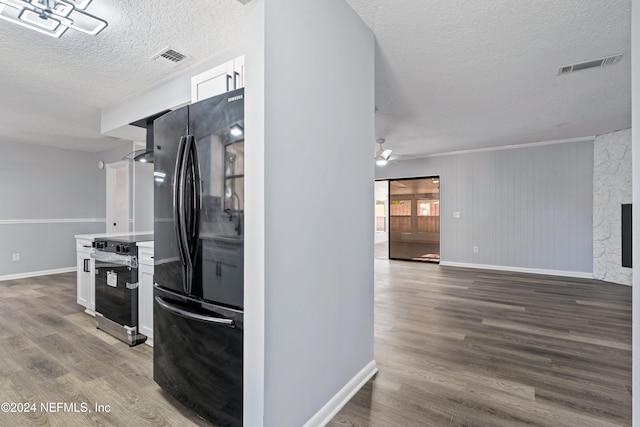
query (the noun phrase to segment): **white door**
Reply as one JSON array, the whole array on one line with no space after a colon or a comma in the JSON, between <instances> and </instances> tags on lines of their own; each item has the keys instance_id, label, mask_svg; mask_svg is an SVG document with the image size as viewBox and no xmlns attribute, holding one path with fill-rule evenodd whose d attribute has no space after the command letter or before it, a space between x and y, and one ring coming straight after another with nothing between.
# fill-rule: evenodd
<instances>
[{"instance_id":1,"label":"white door","mask_svg":"<svg viewBox=\"0 0 640 427\"><path fill-rule=\"evenodd\" d=\"M106 165L106 232L110 233L129 232L130 204L130 180L132 164L130 161L121 161L112 163Z\"/></svg>"}]
</instances>

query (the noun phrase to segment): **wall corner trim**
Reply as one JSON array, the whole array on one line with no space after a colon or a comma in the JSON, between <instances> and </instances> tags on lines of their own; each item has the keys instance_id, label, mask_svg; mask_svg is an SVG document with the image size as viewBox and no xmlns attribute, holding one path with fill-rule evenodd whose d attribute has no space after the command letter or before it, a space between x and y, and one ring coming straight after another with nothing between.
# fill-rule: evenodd
<instances>
[{"instance_id":1,"label":"wall corner trim","mask_svg":"<svg viewBox=\"0 0 640 427\"><path fill-rule=\"evenodd\" d=\"M314 427L325 426L344 406L378 371L375 360L372 360L359 372L340 390L312 417L304 424L304 427Z\"/></svg>"},{"instance_id":2,"label":"wall corner trim","mask_svg":"<svg viewBox=\"0 0 640 427\"><path fill-rule=\"evenodd\" d=\"M587 272L569 271L542 269L530 268L526 268L507 266L491 265L455 262L441 261L439 265L443 266L480 269L487 270L493 270L515 272L548 275L567 277L590 279L594 278L593 273Z\"/></svg>"},{"instance_id":3,"label":"wall corner trim","mask_svg":"<svg viewBox=\"0 0 640 427\"><path fill-rule=\"evenodd\" d=\"M49 275L73 272L77 270L76 266L70 267L55 269L29 272L14 274L0 276L0 281L14 280L33 277Z\"/></svg>"}]
</instances>

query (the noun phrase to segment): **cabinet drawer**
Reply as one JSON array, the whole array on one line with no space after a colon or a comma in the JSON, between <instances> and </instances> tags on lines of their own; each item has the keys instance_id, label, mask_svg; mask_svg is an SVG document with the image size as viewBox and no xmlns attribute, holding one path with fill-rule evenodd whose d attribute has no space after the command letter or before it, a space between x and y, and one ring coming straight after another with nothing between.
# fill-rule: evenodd
<instances>
[{"instance_id":1,"label":"cabinet drawer","mask_svg":"<svg viewBox=\"0 0 640 427\"><path fill-rule=\"evenodd\" d=\"M90 252L92 248L92 244L93 240L91 239L76 239L76 250L82 252Z\"/></svg>"},{"instance_id":2,"label":"cabinet drawer","mask_svg":"<svg viewBox=\"0 0 640 427\"><path fill-rule=\"evenodd\" d=\"M140 264L152 266L154 265L154 253L153 249L145 248L140 248L139 251L139 255L138 259Z\"/></svg>"}]
</instances>

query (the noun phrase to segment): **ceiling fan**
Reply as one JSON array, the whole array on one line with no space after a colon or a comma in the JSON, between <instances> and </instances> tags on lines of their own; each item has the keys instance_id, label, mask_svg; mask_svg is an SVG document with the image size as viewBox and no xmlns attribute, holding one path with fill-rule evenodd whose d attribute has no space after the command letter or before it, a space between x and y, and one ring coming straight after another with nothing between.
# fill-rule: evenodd
<instances>
[{"instance_id":1,"label":"ceiling fan","mask_svg":"<svg viewBox=\"0 0 640 427\"><path fill-rule=\"evenodd\" d=\"M379 148L375 156L376 165L383 166L387 164L389 160L392 150L390 149L383 149L383 145L385 142L385 138L381 138L376 140L376 141L379 146Z\"/></svg>"}]
</instances>

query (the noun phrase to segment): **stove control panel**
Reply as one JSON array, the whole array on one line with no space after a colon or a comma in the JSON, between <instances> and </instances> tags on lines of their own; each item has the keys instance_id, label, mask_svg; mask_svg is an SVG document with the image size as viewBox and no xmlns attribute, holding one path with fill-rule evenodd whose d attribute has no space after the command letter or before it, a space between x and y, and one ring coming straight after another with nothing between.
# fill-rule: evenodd
<instances>
[{"instance_id":1,"label":"stove control panel","mask_svg":"<svg viewBox=\"0 0 640 427\"><path fill-rule=\"evenodd\" d=\"M106 249L107 245L107 242L105 241L96 241L92 242L92 247L98 249Z\"/></svg>"},{"instance_id":2,"label":"stove control panel","mask_svg":"<svg viewBox=\"0 0 640 427\"><path fill-rule=\"evenodd\" d=\"M92 243L93 248L97 250L119 254L126 255L136 255L136 248L135 244L124 243L116 241L104 240L97 240Z\"/></svg>"},{"instance_id":3,"label":"stove control panel","mask_svg":"<svg viewBox=\"0 0 640 427\"><path fill-rule=\"evenodd\" d=\"M116 253L124 253L122 254L130 253L130 249L129 245L125 244L119 244L117 245L116 246Z\"/></svg>"}]
</instances>

